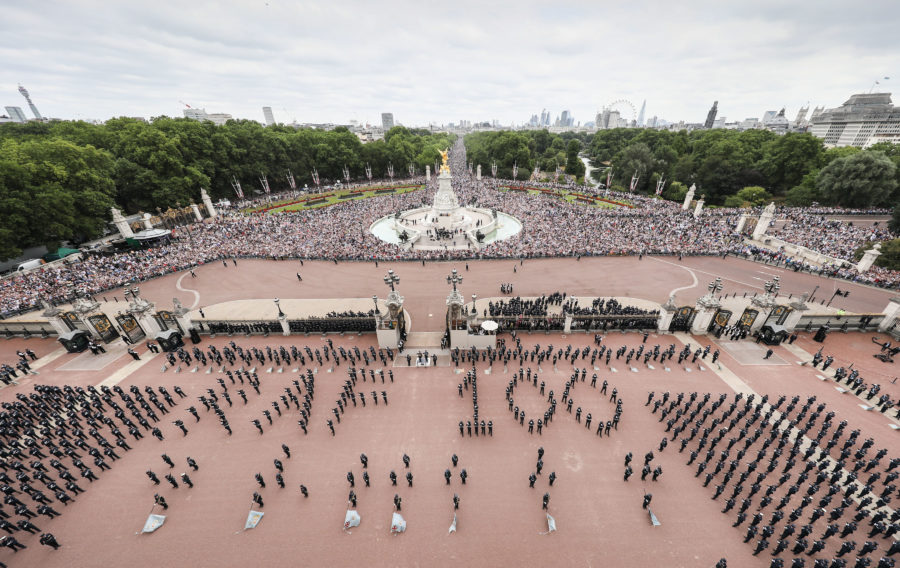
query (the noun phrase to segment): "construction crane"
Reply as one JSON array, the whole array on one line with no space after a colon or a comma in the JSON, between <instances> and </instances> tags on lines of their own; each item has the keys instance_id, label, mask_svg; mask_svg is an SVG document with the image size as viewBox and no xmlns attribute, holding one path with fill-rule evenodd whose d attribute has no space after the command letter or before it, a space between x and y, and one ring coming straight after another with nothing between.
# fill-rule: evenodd
<instances>
[{"instance_id":1,"label":"construction crane","mask_svg":"<svg viewBox=\"0 0 900 568\"><path fill-rule=\"evenodd\" d=\"M17 89L20 93L26 100L32 112L37 120L43 120L42 116L35 105L32 101L30 97L29 93L25 87L20 84Z\"/></svg>"},{"instance_id":2,"label":"construction crane","mask_svg":"<svg viewBox=\"0 0 900 568\"><path fill-rule=\"evenodd\" d=\"M188 104L183 101L179 100L179 102L189 109L193 108Z\"/></svg>"}]
</instances>

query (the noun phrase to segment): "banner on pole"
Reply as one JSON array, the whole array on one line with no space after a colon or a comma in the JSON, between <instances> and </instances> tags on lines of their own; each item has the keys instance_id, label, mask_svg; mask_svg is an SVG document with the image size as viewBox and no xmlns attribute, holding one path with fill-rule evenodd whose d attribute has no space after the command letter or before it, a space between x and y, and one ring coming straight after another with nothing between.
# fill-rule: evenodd
<instances>
[{"instance_id":1,"label":"banner on pole","mask_svg":"<svg viewBox=\"0 0 900 568\"><path fill-rule=\"evenodd\" d=\"M343 529L346 530L353 527L359 526L361 521L361 517L356 510L349 510L346 512L345 519Z\"/></svg>"},{"instance_id":2,"label":"banner on pole","mask_svg":"<svg viewBox=\"0 0 900 568\"><path fill-rule=\"evenodd\" d=\"M392 517L391 529L391 533L400 533L405 532L407 524L404 518L400 514L395 512Z\"/></svg>"},{"instance_id":3,"label":"banner on pole","mask_svg":"<svg viewBox=\"0 0 900 568\"><path fill-rule=\"evenodd\" d=\"M454 514L453 520L448 532L448 534L450 534L457 531L457 516L458 515Z\"/></svg>"},{"instance_id":4,"label":"banner on pole","mask_svg":"<svg viewBox=\"0 0 900 568\"><path fill-rule=\"evenodd\" d=\"M253 511L255 510L250 510L244 528L245 530L255 528L259 523L264 514L263 512Z\"/></svg>"},{"instance_id":5,"label":"banner on pole","mask_svg":"<svg viewBox=\"0 0 900 568\"><path fill-rule=\"evenodd\" d=\"M141 532L144 533L151 533L153 532L163 525L166 518L165 516L161 515L150 514Z\"/></svg>"}]
</instances>

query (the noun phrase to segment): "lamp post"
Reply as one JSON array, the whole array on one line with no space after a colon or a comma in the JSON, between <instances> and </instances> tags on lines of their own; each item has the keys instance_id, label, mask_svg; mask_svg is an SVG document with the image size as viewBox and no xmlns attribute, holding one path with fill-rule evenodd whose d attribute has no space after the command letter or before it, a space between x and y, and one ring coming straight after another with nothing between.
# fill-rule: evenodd
<instances>
[{"instance_id":1,"label":"lamp post","mask_svg":"<svg viewBox=\"0 0 900 568\"><path fill-rule=\"evenodd\" d=\"M374 312L376 316L380 316L380 312L378 306L378 300L377 295L373 295L372 297L374 305Z\"/></svg>"},{"instance_id":2,"label":"lamp post","mask_svg":"<svg viewBox=\"0 0 900 568\"><path fill-rule=\"evenodd\" d=\"M459 275L457 269L453 268L450 275L447 276L447 283L452 284L453 288L453 292L457 292L457 284L461 284L463 281L463 277Z\"/></svg>"},{"instance_id":3,"label":"lamp post","mask_svg":"<svg viewBox=\"0 0 900 568\"><path fill-rule=\"evenodd\" d=\"M387 274L383 279L385 284L390 287L390 288L393 293L395 290L395 284L398 284L400 280L399 276L396 275L392 269L389 269Z\"/></svg>"},{"instance_id":4,"label":"lamp post","mask_svg":"<svg viewBox=\"0 0 900 568\"><path fill-rule=\"evenodd\" d=\"M285 314L284 313L280 307L280 299L275 297L274 302L278 310L278 317L280 318L284 318Z\"/></svg>"}]
</instances>

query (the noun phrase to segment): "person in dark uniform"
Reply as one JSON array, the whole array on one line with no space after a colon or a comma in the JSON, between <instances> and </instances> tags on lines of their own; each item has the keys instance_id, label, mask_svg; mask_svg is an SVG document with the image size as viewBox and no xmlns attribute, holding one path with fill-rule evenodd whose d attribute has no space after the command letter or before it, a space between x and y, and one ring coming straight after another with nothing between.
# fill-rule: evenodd
<instances>
[{"instance_id":1,"label":"person in dark uniform","mask_svg":"<svg viewBox=\"0 0 900 568\"><path fill-rule=\"evenodd\" d=\"M652 493L648 493L644 495L643 500L642 508L646 509L649 507L650 503L652 500Z\"/></svg>"},{"instance_id":2,"label":"person in dark uniform","mask_svg":"<svg viewBox=\"0 0 900 568\"><path fill-rule=\"evenodd\" d=\"M458 456L455 454L454 453L451 457L452 466L455 467L457 466L458 462Z\"/></svg>"},{"instance_id":3,"label":"person in dark uniform","mask_svg":"<svg viewBox=\"0 0 900 568\"><path fill-rule=\"evenodd\" d=\"M306 487L306 486L301 484L300 487L301 494L305 497L303 498L308 498L308 491Z\"/></svg>"},{"instance_id":4,"label":"person in dark uniform","mask_svg":"<svg viewBox=\"0 0 900 568\"><path fill-rule=\"evenodd\" d=\"M557 476L556 477L555 471L552 471L549 475L548 479L549 481L549 485L552 486Z\"/></svg>"},{"instance_id":5,"label":"person in dark uniform","mask_svg":"<svg viewBox=\"0 0 900 568\"><path fill-rule=\"evenodd\" d=\"M458 494L454 493L454 495L452 501L454 505L454 510L458 510L460 498L459 498Z\"/></svg>"},{"instance_id":6,"label":"person in dark uniform","mask_svg":"<svg viewBox=\"0 0 900 568\"><path fill-rule=\"evenodd\" d=\"M176 480L172 474L170 473L165 476L167 480L172 486L175 490L176 489L178 488L178 484Z\"/></svg>"},{"instance_id":7,"label":"person in dark uniform","mask_svg":"<svg viewBox=\"0 0 900 568\"><path fill-rule=\"evenodd\" d=\"M348 472L346 477L348 482L349 482L351 488L355 486L354 477L353 473L352 472Z\"/></svg>"},{"instance_id":8,"label":"person in dark uniform","mask_svg":"<svg viewBox=\"0 0 900 568\"><path fill-rule=\"evenodd\" d=\"M397 478L396 474L393 470L389 472L389 476L391 483L392 486L396 486L397 484L396 482Z\"/></svg>"},{"instance_id":9,"label":"person in dark uniform","mask_svg":"<svg viewBox=\"0 0 900 568\"><path fill-rule=\"evenodd\" d=\"M467 472L465 468L463 468L460 472L461 483L465 486L466 482L468 476Z\"/></svg>"},{"instance_id":10,"label":"person in dark uniform","mask_svg":"<svg viewBox=\"0 0 900 568\"><path fill-rule=\"evenodd\" d=\"M154 501L155 505L161 506L164 510L168 510L168 505L164 497L158 494L154 494Z\"/></svg>"},{"instance_id":11,"label":"person in dark uniform","mask_svg":"<svg viewBox=\"0 0 900 568\"><path fill-rule=\"evenodd\" d=\"M411 472L407 472L406 477L406 478L408 482L408 486L411 487L413 486L413 476Z\"/></svg>"},{"instance_id":12,"label":"person in dark uniform","mask_svg":"<svg viewBox=\"0 0 900 568\"><path fill-rule=\"evenodd\" d=\"M289 447L285 444L282 444L282 449L286 457L289 459L291 456Z\"/></svg>"},{"instance_id":13,"label":"person in dark uniform","mask_svg":"<svg viewBox=\"0 0 900 568\"><path fill-rule=\"evenodd\" d=\"M447 485L450 485L450 480L452 475L450 469L446 469L444 473L445 480Z\"/></svg>"},{"instance_id":14,"label":"person in dark uniform","mask_svg":"<svg viewBox=\"0 0 900 568\"><path fill-rule=\"evenodd\" d=\"M261 488L265 488L267 486L266 485L262 476L261 477L261 473L257 473L254 477L257 482Z\"/></svg>"},{"instance_id":15,"label":"person in dark uniform","mask_svg":"<svg viewBox=\"0 0 900 568\"><path fill-rule=\"evenodd\" d=\"M174 468L174 463L171 459L167 454L162 454L162 459L165 463L169 465L170 468Z\"/></svg>"},{"instance_id":16,"label":"person in dark uniform","mask_svg":"<svg viewBox=\"0 0 900 568\"><path fill-rule=\"evenodd\" d=\"M273 460L274 462L274 466L278 471L282 473L284 472L284 468L282 462L278 459L277 458Z\"/></svg>"},{"instance_id":17,"label":"person in dark uniform","mask_svg":"<svg viewBox=\"0 0 900 568\"><path fill-rule=\"evenodd\" d=\"M187 463L187 465L193 469L193 471L197 471L199 469L197 464L195 460L191 457L189 455L186 459Z\"/></svg>"},{"instance_id":18,"label":"person in dark uniform","mask_svg":"<svg viewBox=\"0 0 900 568\"><path fill-rule=\"evenodd\" d=\"M159 485L160 484L160 480L159 479L153 471L147 469L146 474L155 485Z\"/></svg>"},{"instance_id":19,"label":"person in dark uniform","mask_svg":"<svg viewBox=\"0 0 900 568\"><path fill-rule=\"evenodd\" d=\"M189 486L189 488L193 488L193 484L191 479L190 478L187 473L182 473L181 476L182 482Z\"/></svg>"},{"instance_id":20,"label":"person in dark uniform","mask_svg":"<svg viewBox=\"0 0 900 568\"><path fill-rule=\"evenodd\" d=\"M330 430L333 436L335 436L335 432L334 428L333 421L329 419L329 420L325 421ZM304 426L304 433L306 433L306 430Z\"/></svg>"},{"instance_id":21,"label":"person in dark uniform","mask_svg":"<svg viewBox=\"0 0 900 568\"><path fill-rule=\"evenodd\" d=\"M529 486L530 488L534 488L535 483L537 479L537 478L534 472L532 472L528 478L529 482Z\"/></svg>"},{"instance_id":22,"label":"person in dark uniform","mask_svg":"<svg viewBox=\"0 0 900 568\"><path fill-rule=\"evenodd\" d=\"M398 512L401 511L402 500L400 496L397 494L395 494L393 501L396 509Z\"/></svg>"},{"instance_id":23,"label":"person in dark uniform","mask_svg":"<svg viewBox=\"0 0 900 568\"><path fill-rule=\"evenodd\" d=\"M61 546L58 542L55 537L52 533L45 533L40 536L39 540L40 544L51 547L55 550L58 550Z\"/></svg>"},{"instance_id":24,"label":"person in dark uniform","mask_svg":"<svg viewBox=\"0 0 900 568\"><path fill-rule=\"evenodd\" d=\"M543 510L547 510L548 508L550 497L549 493L545 493L543 496L542 501L542 506Z\"/></svg>"},{"instance_id":25,"label":"person in dark uniform","mask_svg":"<svg viewBox=\"0 0 900 568\"><path fill-rule=\"evenodd\" d=\"M362 464L362 466L365 470L367 468L368 460L366 454L362 453L360 456L360 460Z\"/></svg>"}]
</instances>

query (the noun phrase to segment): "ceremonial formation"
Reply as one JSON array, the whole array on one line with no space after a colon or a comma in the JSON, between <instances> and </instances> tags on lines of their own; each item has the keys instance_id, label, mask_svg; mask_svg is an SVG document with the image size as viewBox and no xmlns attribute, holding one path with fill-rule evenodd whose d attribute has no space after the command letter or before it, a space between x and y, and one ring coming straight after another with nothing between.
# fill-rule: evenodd
<instances>
[{"instance_id":1,"label":"ceremonial formation","mask_svg":"<svg viewBox=\"0 0 900 568\"><path fill-rule=\"evenodd\" d=\"M780 209L770 234L786 242L810 243L817 232L829 235L820 252L846 264L817 263L765 246L742 232L742 211L721 208L696 216L676 204L627 194L602 194L622 207L600 209L509 188L513 181L466 174L465 148L460 140L427 186L432 202L422 206L421 196L385 195L308 211L246 215L234 209L190 226L191 235L139 252L93 256L7 278L0 283L6 338L0 340L0 530L0 565L17 566L155 565L313 564L318 565L473 565L554 564L638 566L884 568L894 565L900 531L900 386L896 385L897 273L850 263L855 250L888 231L825 219L829 210ZM388 243L369 232L372 224L387 217L408 237ZM494 239L498 211L521 223L521 232ZM41 324L56 334L20 333L16 327Z\"/></svg>"}]
</instances>

